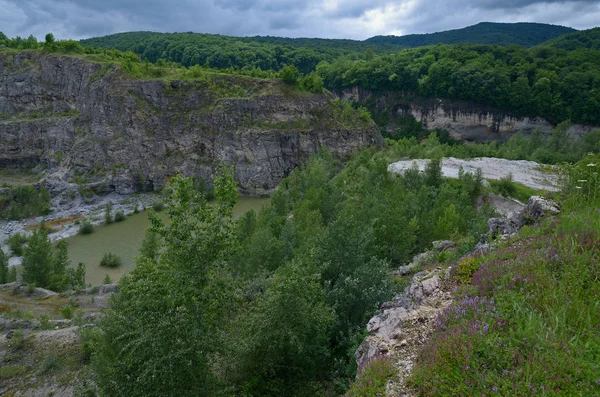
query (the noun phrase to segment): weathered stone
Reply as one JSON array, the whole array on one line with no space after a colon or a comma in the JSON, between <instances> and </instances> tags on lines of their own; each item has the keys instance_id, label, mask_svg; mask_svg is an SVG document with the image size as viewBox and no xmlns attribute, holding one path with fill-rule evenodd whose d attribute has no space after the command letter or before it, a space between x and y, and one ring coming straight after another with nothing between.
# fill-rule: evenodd
<instances>
[{"instance_id":1,"label":"weathered stone","mask_svg":"<svg viewBox=\"0 0 600 397\"><path fill-rule=\"evenodd\" d=\"M177 173L211 180L221 162L235 166L235 177L243 194L267 194L296 167L305 163L310 155L325 147L341 159L366 146L384 144L375 123L352 126L342 125L323 112L331 98L326 95L286 95L278 82L234 76L215 76L213 82L193 81L173 81L167 84L160 80L139 80L128 78L115 67L109 67L77 58L31 52L0 54L0 112L8 116L0 124L0 167L38 167L47 174L42 183L54 194L62 193L71 196L79 190L74 175L82 176L80 182L83 187L99 194L114 192L123 194L160 189L169 177Z\"/></svg>"}]
</instances>

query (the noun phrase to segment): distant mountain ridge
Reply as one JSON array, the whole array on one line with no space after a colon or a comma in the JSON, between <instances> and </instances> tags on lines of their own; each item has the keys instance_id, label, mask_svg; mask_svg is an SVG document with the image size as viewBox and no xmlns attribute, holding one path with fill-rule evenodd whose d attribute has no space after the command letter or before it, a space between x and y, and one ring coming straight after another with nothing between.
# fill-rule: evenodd
<instances>
[{"instance_id":1,"label":"distant mountain ridge","mask_svg":"<svg viewBox=\"0 0 600 397\"><path fill-rule=\"evenodd\" d=\"M554 38L544 43L544 45L570 51L583 48L600 51L600 27L574 32Z\"/></svg>"},{"instance_id":2,"label":"distant mountain ridge","mask_svg":"<svg viewBox=\"0 0 600 397\"><path fill-rule=\"evenodd\" d=\"M556 25L523 22L515 23L504 23L483 22L460 29L424 34L413 34L401 36L375 36L364 41L379 45L393 45L405 47L416 47L439 44L456 44L460 43L505 45L516 44L526 47L534 46L559 36L577 31L572 28Z\"/></svg>"}]
</instances>

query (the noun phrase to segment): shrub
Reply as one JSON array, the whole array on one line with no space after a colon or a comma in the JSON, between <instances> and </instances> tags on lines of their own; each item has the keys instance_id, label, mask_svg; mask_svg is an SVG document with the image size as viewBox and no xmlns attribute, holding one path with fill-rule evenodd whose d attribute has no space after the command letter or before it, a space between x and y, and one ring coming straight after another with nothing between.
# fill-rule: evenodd
<instances>
[{"instance_id":1,"label":"shrub","mask_svg":"<svg viewBox=\"0 0 600 397\"><path fill-rule=\"evenodd\" d=\"M476 261L476 257L472 255L469 255L462 258L459 262L456 269L456 280L463 284L467 284L471 283L473 274L477 271L479 267L479 263Z\"/></svg>"},{"instance_id":2,"label":"shrub","mask_svg":"<svg viewBox=\"0 0 600 397\"><path fill-rule=\"evenodd\" d=\"M105 208L105 223L107 224L111 224L113 221L112 213L112 209L113 205L112 202L107 202Z\"/></svg>"},{"instance_id":3,"label":"shrub","mask_svg":"<svg viewBox=\"0 0 600 397\"><path fill-rule=\"evenodd\" d=\"M93 232L94 228L92 223L88 220L84 220L81 224L79 231L79 234L86 235L86 234L90 234Z\"/></svg>"},{"instance_id":4,"label":"shrub","mask_svg":"<svg viewBox=\"0 0 600 397\"><path fill-rule=\"evenodd\" d=\"M114 221L116 222L120 222L124 220L125 220L125 215L123 211L117 211L115 214Z\"/></svg>"},{"instance_id":5,"label":"shrub","mask_svg":"<svg viewBox=\"0 0 600 397\"><path fill-rule=\"evenodd\" d=\"M505 197L514 197L517 190L515 183L513 181L513 176L510 172L506 177L501 178L493 185L495 188L497 193Z\"/></svg>"},{"instance_id":6,"label":"shrub","mask_svg":"<svg viewBox=\"0 0 600 397\"><path fill-rule=\"evenodd\" d=\"M53 372L57 370L61 367L62 363L61 359L58 355L54 354L50 354L44 358L40 372L41 374L45 374L51 372Z\"/></svg>"},{"instance_id":7,"label":"shrub","mask_svg":"<svg viewBox=\"0 0 600 397\"><path fill-rule=\"evenodd\" d=\"M347 397L357 397L384 396L387 381L395 374L395 371L392 359L387 357L376 356L369 361L362 369L359 369L360 372L356 381L352 383L350 390L346 394Z\"/></svg>"},{"instance_id":8,"label":"shrub","mask_svg":"<svg viewBox=\"0 0 600 397\"><path fill-rule=\"evenodd\" d=\"M8 283L9 274L8 263L8 258L4 253L2 249L0 247L0 284Z\"/></svg>"},{"instance_id":9,"label":"shrub","mask_svg":"<svg viewBox=\"0 0 600 397\"><path fill-rule=\"evenodd\" d=\"M301 78L299 84L302 89L310 93L319 94L323 92L323 79L315 72L313 72Z\"/></svg>"},{"instance_id":10,"label":"shrub","mask_svg":"<svg viewBox=\"0 0 600 397\"><path fill-rule=\"evenodd\" d=\"M112 281L109 275L107 274L103 280L103 284L105 285L112 284Z\"/></svg>"},{"instance_id":11,"label":"shrub","mask_svg":"<svg viewBox=\"0 0 600 397\"><path fill-rule=\"evenodd\" d=\"M59 310L62 316L66 319L72 319L75 311L75 307L71 304L67 304L67 305L61 307Z\"/></svg>"},{"instance_id":12,"label":"shrub","mask_svg":"<svg viewBox=\"0 0 600 397\"><path fill-rule=\"evenodd\" d=\"M282 80L287 84L288 84L292 85L297 83L299 78L300 78L300 73L296 67L297 66L291 65L285 65L281 70L279 75Z\"/></svg>"},{"instance_id":13,"label":"shrub","mask_svg":"<svg viewBox=\"0 0 600 397\"><path fill-rule=\"evenodd\" d=\"M13 254L17 256L22 256L23 249L23 245L28 242L28 238L24 235L20 233L15 233L9 237L7 241L10 249Z\"/></svg>"},{"instance_id":14,"label":"shrub","mask_svg":"<svg viewBox=\"0 0 600 397\"><path fill-rule=\"evenodd\" d=\"M164 210L164 203L161 201L157 201L152 204L153 211L160 212Z\"/></svg>"},{"instance_id":15,"label":"shrub","mask_svg":"<svg viewBox=\"0 0 600 397\"><path fill-rule=\"evenodd\" d=\"M101 266L112 267L118 267L122 265L122 260L118 255L111 252L107 252L109 253L105 253L102 259L100 264Z\"/></svg>"},{"instance_id":16,"label":"shrub","mask_svg":"<svg viewBox=\"0 0 600 397\"><path fill-rule=\"evenodd\" d=\"M50 209L50 194L45 188L37 189L28 185L11 187L8 193L0 195L0 217L4 217L13 220L42 215L47 214Z\"/></svg>"}]
</instances>

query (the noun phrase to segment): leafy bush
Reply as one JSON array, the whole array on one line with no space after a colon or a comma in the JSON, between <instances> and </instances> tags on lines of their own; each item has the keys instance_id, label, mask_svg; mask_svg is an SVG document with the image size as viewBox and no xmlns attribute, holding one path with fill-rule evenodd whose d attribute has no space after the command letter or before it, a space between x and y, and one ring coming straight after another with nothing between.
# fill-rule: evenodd
<instances>
[{"instance_id":1,"label":"leafy bush","mask_svg":"<svg viewBox=\"0 0 600 397\"><path fill-rule=\"evenodd\" d=\"M500 178L497 183L491 185L496 189L497 193L505 197L514 197L517 189L515 184L513 181L513 176L511 172L505 177Z\"/></svg>"},{"instance_id":2,"label":"leafy bush","mask_svg":"<svg viewBox=\"0 0 600 397\"><path fill-rule=\"evenodd\" d=\"M122 260L118 255L111 252L109 252L104 254L101 260L100 264L101 266L112 267L118 267L122 265Z\"/></svg>"},{"instance_id":3,"label":"leafy bush","mask_svg":"<svg viewBox=\"0 0 600 397\"><path fill-rule=\"evenodd\" d=\"M0 216L6 218L15 220L25 218L43 215L47 214L50 209L50 193L44 188L37 189L28 185L21 186L14 186L10 188L9 192L0 196Z\"/></svg>"},{"instance_id":4,"label":"leafy bush","mask_svg":"<svg viewBox=\"0 0 600 397\"><path fill-rule=\"evenodd\" d=\"M75 307L71 304L66 304L68 305L61 306L59 310L62 316L66 319L72 319L75 311Z\"/></svg>"},{"instance_id":5,"label":"leafy bush","mask_svg":"<svg viewBox=\"0 0 600 397\"><path fill-rule=\"evenodd\" d=\"M299 78L300 78L300 73L296 67L297 66L291 65L285 65L281 70L279 74L280 78L287 84L293 85L297 83Z\"/></svg>"},{"instance_id":6,"label":"leafy bush","mask_svg":"<svg viewBox=\"0 0 600 397\"><path fill-rule=\"evenodd\" d=\"M44 357L40 371L41 374L45 374L56 371L61 367L63 363L62 362L61 357L55 354L51 354Z\"/></svg>"},{"instance_id":7,"label":"leafy bush","mask_svg":"<svg viewBox=\"0 0 600 397\"><path fill-rule=\"evenodd\" d=\"M105 208L105 223L107 224L111 224L113 221L112 211L113 205L110 201L106 203Z\"/></svg>"},{"instance_id":8,"label":"leafy bush","mask_svg":"<svg viewBox=\"0 0 600 397\"><path fill-rule=\"evenodd\" d=\"M120 222L125 220L125 215L123 211L118 211L115 213L114 220L116 222Z\"/></svg>"},{"instance_id":9,"label":"leafy bush","mask_svg":"<svg viewBox=\"0 0 600 397\"><path fill-rule=\"evenodd\" d=\"M363 368L359 370L359 374L357 380L352 383L350 388L345 396L348 397L369 397L384 396L387 382L396 372L392 358L386 357L375 356L367 362Z\"/></svg>"},{"instance_id":10,"label":"leafy bush","mask_svg":"<svg viewBox=\"0 0 600 397\"><path fill-rule=\"evenodd\" d=\"M152 209L157 212L159 212L163 211L165 206L163 201L155 201L152 205Z\"/></svg>"},{"instance_id":11,"label":"leafy bush","mask_svg":"<svg viewBox=\"0 0 600 397\"><path fill-rule=\"evenodd\" d=\"M22 256L23 249L23 245L27 243L28 239L26 236L20 233L15 233L8 238L7 242L12 253L17 256Z\"/></svg>"},{"instance_id":12,"label":"leafy bush","mask_svg":"<svg viewBox=\"0 0 600 397\"><path fill-rule=\"evenodd\" d=\"M109 275L107 274L103 280L103 284L105 285L112 284L112 281Z\"/></svg>"},{"instance_id":13,"label":"leafy bush","mask_svg":"<svg viewBox=\"0 0 600 397\"><path fill-rule=\"evenodd\" d=\"M321 77L317 73L313 72L305 76L300 79L299 84L300 88L310 93L319 94L323 92L323 81Z\"/></svg>"},{"instance_id":14,"label":"leafy bush","mask_svg":"<svg viewBox=\"0 0 600 397\"><path fill-rule=\"evenodd\" d=\"M2 284L10 282L9 279L8 258L4 252L0 247L0 284Z\"/></svg>"},{"instance_id":15,"label":"leafy bush","mask_svg":"<svg viewBox=\"0 0 600 397\"><path fill-rule=\"evenodd\" d=\"M79 234L80 234L84 235L93 233L94 229L94 227L90 220L84 220L81 224L79 230Z\"/></svg>"}]
</instances>

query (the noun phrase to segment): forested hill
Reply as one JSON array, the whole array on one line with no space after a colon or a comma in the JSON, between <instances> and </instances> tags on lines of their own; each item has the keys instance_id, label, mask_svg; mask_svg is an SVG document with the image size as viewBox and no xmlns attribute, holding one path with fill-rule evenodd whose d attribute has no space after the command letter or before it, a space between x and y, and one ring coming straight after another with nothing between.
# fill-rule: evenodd
<instances>
[{"instance_id":1,"label":"forested hill","mask_svg":"<svg viewBox=\"0 0 600 397\"><path fill-rule=\"evenodd\" d=\"M185 66L209 64L213 68L259 68L263 70L278 70L287 64L293 64L303 73L310 73L320 61L330 61L342 57L352 60L369 59L374 55L397 52L399 47L413 47L437 44L467 43L504 45L515 44L527 47L539 44L562 34L574 32L574 29L553 25L533 23L491 23L486 22L461 29L421 35L393 36L378 36L362 41L339 39L264 37L235 37L209 34L183 33L129 32L81 40L83 46L136 52L143 59L155 62L159 59L180 63Z\"/></svg>"},{"instance_id":2,"label":"forested hill","mask_svg":"<svg viewBox=\"0 0 600 397\"><path fill-rule=\"evenodd\" d=\"M155 62L159 59L179 63L185 66L198 65L207 65L217 68L258 68L264 70L278 70L287 64L293 64L303 73L312 72L320 61L331 61L340 57L351 59L360 59L366 55L390 52L398 47L380 45L353 40L288 38L272 37L236 37L208 34L182 33L128 32L79 41L84 46L135 52L143 59Z\"/></svg>"},{"instance_id":3,"label":"forested hill","mask_svg":"<svg viewBox=\"0 0 600 397\"><path fill-rule=\"evenodd\" d=\"M366 42L382 45L395 45L405 47L415 47L439 44L455 44L460 43L504 45L515 44L527 47L535 46L555 37L576 31L571 28L562 26L538 23L502 23L482 22L478 24L458 29L426 34L415 34L400 36L376 36L366 40Z\"/></svg>"},{"instance_id":4,"label":"forested hill","mask_svg":"<svg viewBox=\"0 0 600 397\"><path fill-rule=\"evenodd\" d=\"M549 46L570 51L583 48L587 49L600 50L600 26L592 29L575 32L560 36L550 40L543 44Z\"/></svg>"}]
</instances>

